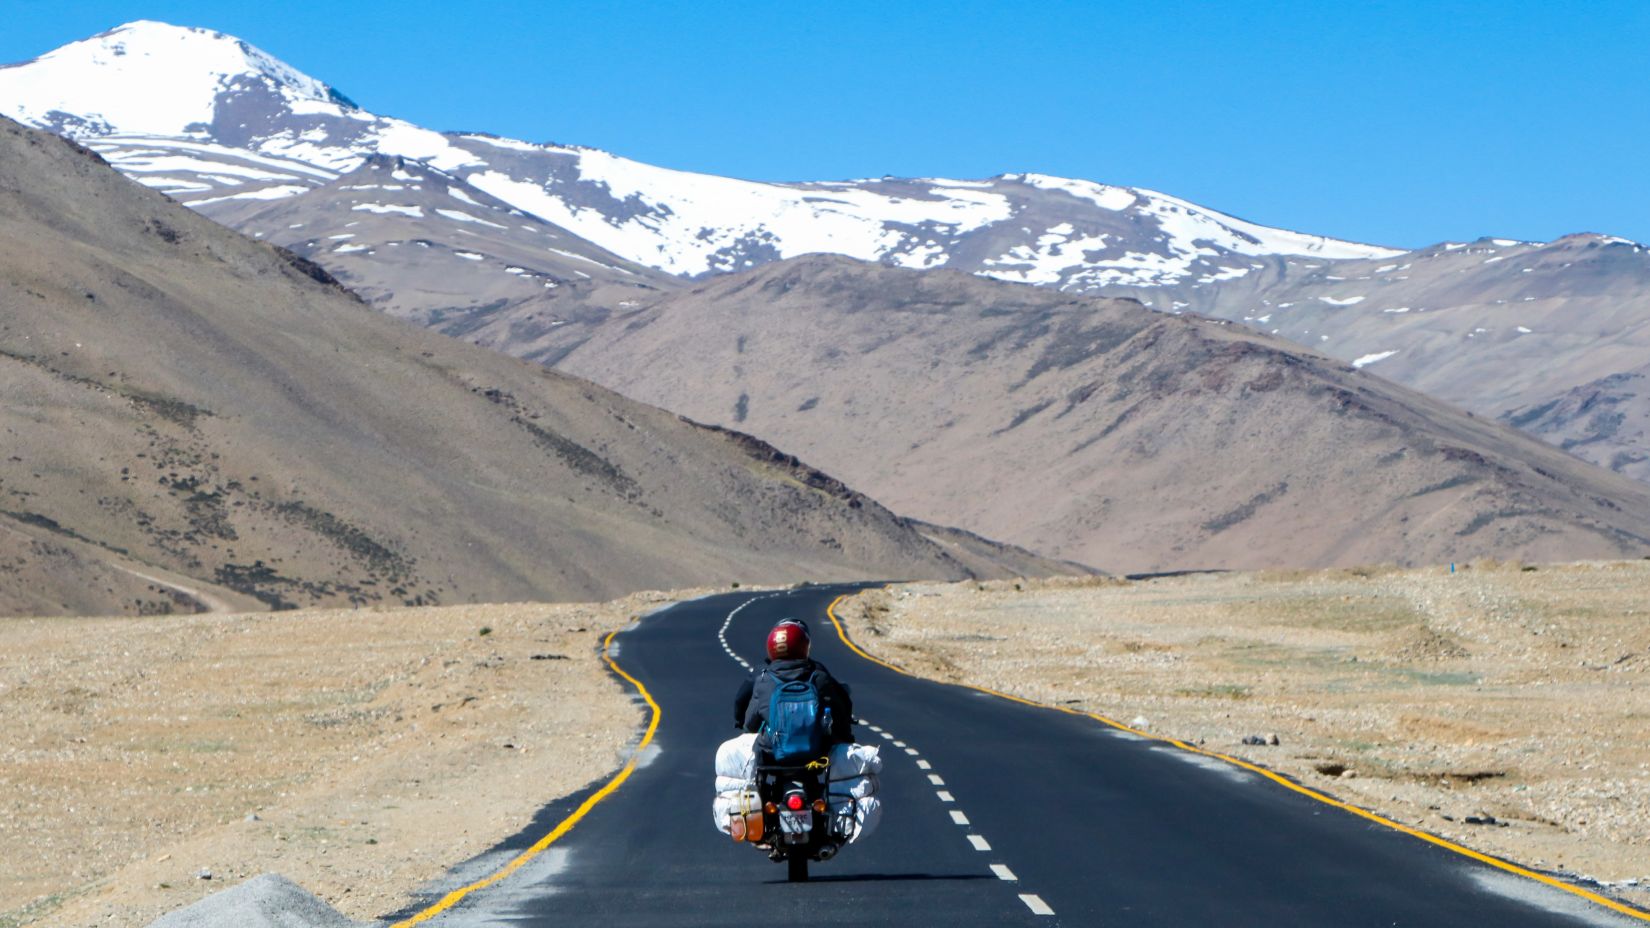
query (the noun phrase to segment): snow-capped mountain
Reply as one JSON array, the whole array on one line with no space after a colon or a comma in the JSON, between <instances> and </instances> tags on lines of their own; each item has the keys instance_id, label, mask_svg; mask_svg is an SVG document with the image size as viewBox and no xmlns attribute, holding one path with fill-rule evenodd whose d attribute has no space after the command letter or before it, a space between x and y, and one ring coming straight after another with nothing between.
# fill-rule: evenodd
<instances>
[{"instance_id":1,"label":"snow-capped mountain","mask_svg":"<svg viewBox=\"0 0 1650 928\"><path fill-rule=\"evenodd\" d=\"M1034 174L1006 174L983 180L919 178L800 183L761 183L669 170L587 148L436 131L366 111L334 89L236 38L208 31L139 21L0 70L0 113L74 137L129 175L230 226L312 258L383 310L522 357L553 365L604 326L703 275L741 270L816 251L909 268L942 268L1078 293L1133 297L1158 310L1215 315L1278 334L1482 414L1529 427L1591 461L1650 480L1650 440L1633 422L1650 422L1650 392L1598 387L1641 367L1650 343L1650 249L1610 236L1576 236L1545 244L1488 239L1403 252L1263 227L1158 192Z\"/></svg>"},{"instance_id":2,"label":"snow-capped mountain","mask_svg":"<svg viewBox=\"0 0 1650 928\"><path fill-rule=\"evenodd\" d=\"M154 22L135 22L0 71L0 110L26 123L67 134L99 152L124 173L213 215L229 204L300 197L358 168L373 154L414 159L633 263L684 276L738 270L805 253L828 252L910 268L950 267L1008 280L1085 290L1111 286L1155 287L1241 278L1293 255L1326 259L1377 258L1396 251L1258 226L1157 192L1033 174L1008 174L985 180L893 179L785 184L752 182L658 168L593 149L430 130L364 110L333 89L230 35Z\"/></svg>"}]
</instances>

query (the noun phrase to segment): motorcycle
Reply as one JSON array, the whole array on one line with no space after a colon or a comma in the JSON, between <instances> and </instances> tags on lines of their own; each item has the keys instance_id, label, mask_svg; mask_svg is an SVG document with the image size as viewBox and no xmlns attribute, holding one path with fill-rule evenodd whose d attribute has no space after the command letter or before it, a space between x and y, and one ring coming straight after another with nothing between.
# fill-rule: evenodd
<instances>
[{"instance_id":1,"label":"motorcycle","mask_svg":"<svg viewBox=\"0 0 1650 928\"><path fill-rule=\"evenodd\" d=\"M802 766L758 765L757 770L757 793L762 802L760 827L768 840L755 842L760 850L766 844L770 860L786 863L788 882L808 881L810 860L826 861L834 857L853 832L851 809L844 814L834 814L826 794L829 766L827 758Z\"/></svg>"},{"instance_id":2,"label":"motorcycle","mask_svg":"<svg viewBox=\"0 0 1650 928\"><path fill-rule=\"evenodd\" d=\"M719 828L735 841L750 844L776 862L786 863L788 882L807 882L811 862L832 860L845 844L859 839L874 830L880 815L880 803L876 797L876 776L882 766L873 746L837 745L826 755L803 765L783 765L749 755L750 736L723 745L732 754L719 777L716 816Z\"/></svg>"}]
</instances>

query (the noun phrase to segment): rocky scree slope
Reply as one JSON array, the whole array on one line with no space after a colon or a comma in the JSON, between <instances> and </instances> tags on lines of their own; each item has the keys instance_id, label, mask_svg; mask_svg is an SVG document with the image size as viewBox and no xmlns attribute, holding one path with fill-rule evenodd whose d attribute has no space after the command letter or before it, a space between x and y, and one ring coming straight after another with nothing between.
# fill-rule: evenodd
<instances>
[{"instance_id":1,"label":"rocky scree slope","mask_svg":"<svg viewBox=\"0 0 1650 928\"><path fill-rule=\"evenodd\" d=\"M944 271L916 272L818 255L715 279L620 315L561 361L563 368L699 420L729 424L800 452L915 517L953 524L1063 557L1120 570L1441 562L1483 556L1545 560L1632 555L1650 550L1650 490L1530 438L1290 343L1219 320L1154 313L1131 301L1076 296Z\"/></svg>"},{"instance_id":2,"label":"rocky scree slope","mask_svg":"<svg viewBox=\"0 0 1650 928\"><path fill-rule=\"evenodd\" d=\"M192 609L215 603L268 606L608 598L630 590L712 583L881 576L962 576L971 571L906 522L857 492L760 442L693 424L579 380L397 323L366 307L313 264L239 235L117 175L94 152L8 121L0 121L0 392L0 613Z\"/></svg>"}]
</instances>

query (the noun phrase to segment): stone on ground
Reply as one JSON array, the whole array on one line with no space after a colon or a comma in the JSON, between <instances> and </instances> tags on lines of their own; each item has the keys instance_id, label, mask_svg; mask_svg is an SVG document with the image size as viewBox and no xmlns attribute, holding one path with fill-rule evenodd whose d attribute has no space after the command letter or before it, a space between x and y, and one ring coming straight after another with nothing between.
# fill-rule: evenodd
<instances>
[{"instance_id":1,"label":"stone on ground","mask_svg":"<svg viewBox=\"0 0 1650 928\"><path fill-rule=\"evenodd\" d=\"M266 873L158 919L148 928L359 928L358 923L351 921L325 902L289 879L276 873Z\"/></svg>"}]
</instances>

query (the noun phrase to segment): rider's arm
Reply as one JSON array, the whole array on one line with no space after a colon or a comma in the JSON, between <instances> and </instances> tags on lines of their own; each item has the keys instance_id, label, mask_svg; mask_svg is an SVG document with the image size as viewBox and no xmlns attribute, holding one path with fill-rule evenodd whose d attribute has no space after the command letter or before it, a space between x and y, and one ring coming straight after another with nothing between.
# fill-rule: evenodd
<instances>
[{"instance_id":1,"label":"rider's arm","mask_svg":"<svg viewBox=\"0 0 1650 928\"><path fill-rule=\"evenodd\" d=\"M772 693L772 683L765 671L759 671L753 682L751 695L742 720L745 732L761 732L768 701Z\"/></svg>"},{"instance_id":2,"label":"rider's arm","mask_svg":"<svg viewBox=\"0 0 1650 928\"><path fill-rule=\"evenodd\" d=\"M833 687L832 700L834 704L833 711L833 740L843 743L854 743L854 738L852 726L854 717L852 700L848 686L832 678Z\"/></svg>"},{"instance_id":3,"label":"rider's arm","mask_svg":"<svg viewBox=\"0 0 1650 928\"><path fill-rule=\"evenodd\" d=\"M734 701L734 719L733 723L735 727L743 727L748 707L750 703L753 690L753 681L750 677L742 682Z\"/></svg>"}]
</instances>

